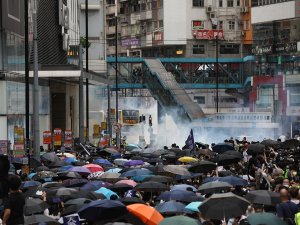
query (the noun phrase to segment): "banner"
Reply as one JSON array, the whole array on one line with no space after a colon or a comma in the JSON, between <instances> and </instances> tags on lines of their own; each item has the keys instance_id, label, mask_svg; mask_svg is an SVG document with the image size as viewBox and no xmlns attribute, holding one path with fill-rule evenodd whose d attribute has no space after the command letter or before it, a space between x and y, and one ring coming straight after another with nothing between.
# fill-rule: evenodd
<instances>
[{"instance_id":1,"label":"banner","mask_svg":"<svg viewBox=\"0 0 300 225\"><path fill-rule=\"evenodd\" d=\"M0 140L0 155L7 155L8 153L8 140Z\"/></svg>"},{"instance_id":2,"label":"banner","mask_svg":"<svg viewBox=\"0 0 300 225\"><path fill-rule=\"evenodd\" d=\"M64 146L67 147L72 147L73 143L73 135L71 130L67 130L65 131L64 142Z\"/></svg>"},{"instance_id":3,"label":"banner","mask_svg":"<svg viewBox=\"0 0 300 225\"><path fill-rule=\"evenodd\" d=\"M222 30L195 30L191 31L193 32L193 37L194 35L195 39L201 39L210 40L218 38L219 39L224 39L224 31Z\"/></svg>"},{"instance_id":4,"label":"banner","mask_svg":"<svg viewBox=\"0 0 300 225\"><path fill-rule=\"evenodd\" d=\"M24 128L16 126L14 128L14 150L13 155L16 157L23 157L25 154L25 143L24 132Z\"/></svg>"},{"instance_id":5,"label":"banner","mask_svg":"<svg viewBox=\"0 0 300 225\"><path fill-rule=\"evenodd\" d=\"M52 132L50 131L44 131L43 134L43 144L52 144Z\"/></svg>"},{"instance_id":6,"label":"banner","mask_svg":"<svg viewBox=\"0 0 300 225\"><path fill-rule=\"evenodd\" d=\"M61 146L62 144L62 130L59 128L55 128L53 133L54 137L54 146Z\"/></svg>"}]
</instances>

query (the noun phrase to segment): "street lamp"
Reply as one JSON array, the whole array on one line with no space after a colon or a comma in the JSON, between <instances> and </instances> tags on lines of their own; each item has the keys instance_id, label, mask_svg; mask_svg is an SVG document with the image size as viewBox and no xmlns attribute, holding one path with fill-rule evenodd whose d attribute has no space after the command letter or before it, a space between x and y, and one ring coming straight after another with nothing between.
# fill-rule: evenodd
<instances>
[{"instance_id":1,"label":"street lamp","mask_svg":"<svg viewBox=\"0 0 300 225\"><path fill-rule=\"evenodd\" d=\"M116 123L118 123L119 116L118 109L118 0L115 0L115 74L116 98ZM118 148L119 146L119 136L117 131L116 133L116 142Z\"/></svg>"}]
</instances>

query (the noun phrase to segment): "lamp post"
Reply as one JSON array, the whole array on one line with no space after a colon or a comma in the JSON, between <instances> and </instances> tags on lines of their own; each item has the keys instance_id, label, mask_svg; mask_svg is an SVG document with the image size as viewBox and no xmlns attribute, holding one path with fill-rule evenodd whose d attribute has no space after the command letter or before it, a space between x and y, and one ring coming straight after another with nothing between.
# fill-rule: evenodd
<instances>
[{"instance_id":1,"label":"lamp post","mask_svg":"<svg viewBox=\"0 0 300 225\"><path fill-rule=\"evenodd\" d=\"M33 100L33 112L34 132L34 141L33 145L34 151L34 155L38 160L40 156L40 139L39 118L39 90L38 69L38 46L37 25L37 0L33 0L32 3L32 9L33 29L33 39L34 59L33 65L34 67L34 71Z\"/></svg>"},{"instance_id":2,"label":"lamp post","mask_svg":"<svg viewBox=\"0 0 300 225\"><path fill-rule=\"evenodd\" d=\"M85 42L86 48L85 47L86 53L86 71L88 74L89 70L89 66L88 63L89 59L88 54L89 53L88 50L89 46L88 39L89 38L88 31L88 0L85 0L85 24L86 40L85 38L86 44ZM89 140L89 87L88 78L86 78L86 142L90 141Z\"/></svg>"}]
</instances>

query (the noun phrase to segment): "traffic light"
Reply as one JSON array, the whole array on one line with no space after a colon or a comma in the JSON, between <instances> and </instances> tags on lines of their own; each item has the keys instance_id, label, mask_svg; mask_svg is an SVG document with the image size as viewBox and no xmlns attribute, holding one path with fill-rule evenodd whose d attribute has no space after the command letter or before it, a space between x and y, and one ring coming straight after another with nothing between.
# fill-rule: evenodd
<instances>
[{"instance_id":1,"label":"traffic light","mask_svg":"<svg viewBox=\"0 0 300 225\"><path fill-rule=\"evenodd\" d=\"M152 117L153 116L149 115L149 126L152 126Z\"/></svg>"}]
</instances>

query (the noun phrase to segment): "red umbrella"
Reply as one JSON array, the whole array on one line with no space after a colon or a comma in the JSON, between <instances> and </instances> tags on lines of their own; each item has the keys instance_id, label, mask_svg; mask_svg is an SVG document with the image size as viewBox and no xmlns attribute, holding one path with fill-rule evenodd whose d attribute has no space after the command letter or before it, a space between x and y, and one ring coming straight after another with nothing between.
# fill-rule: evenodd
<instances>
[{"instance_id":1,"label":"red umbrella","mask_svg":"<svg viewBox=\"0 0 300 225\"><path fill-rule=\"evenodd\" d=\"M97 172L101 172L105 170L99 165L95 164L88 164L86 165L82 166L86 168L92 173Z\"/></svg>"},{"instance_id":2,"label":"red umbrella","mask_svg":"<svg viewBox=\"0 0 300 225\"><path fill-rule=\"evenodd\" d=\"M133 187L134 187L138 184L134 181L132 180L121 180L115 183L118 184L127 184Z\"/></svg>"}]
</instances>

